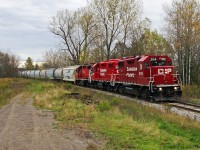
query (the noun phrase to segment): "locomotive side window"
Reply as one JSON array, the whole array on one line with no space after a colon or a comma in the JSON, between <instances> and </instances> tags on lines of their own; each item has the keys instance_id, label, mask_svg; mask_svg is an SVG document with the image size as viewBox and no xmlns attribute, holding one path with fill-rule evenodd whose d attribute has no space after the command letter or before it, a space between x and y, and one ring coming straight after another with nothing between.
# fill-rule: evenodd
<instances>
[{"instance_id":1,"label":"locomotive side window","mask_svg":"<svg viewBox=\"0 0 200 150\"><path fill-rule=\"evenodd\" d=\"M106 64L101 64L101 67L106 67Z\"/></svg>"},{"instance_id":2,"label":"locomotive side window","mask_svg":"<svg viewBox=\"0 0 200 150\"><path fill-rule=\"evenodd\" d=\"M149 63L147 62L145 62L144 66L145 64L145 68L148 68L149 67Z\"/></svg>"},{"instance_id":3,"label":"locomotive side window","mask_svg":"<svg viewBox=\"0 0 200 150\"><path fill-rule=\"evenodd\" d=\"M107 65L110 67L108 68L113 68L113 64L111 63Z\"/></svg>"},{"instance_id":4,"label":"locomotive side window","mask_svg":"<svg viewBox=\"0 0 200 150\"><path fill-rule=\"evenodd\" d=\"M135 63L134 62L133 60L132 60L130 60L126 62L130 65Z\"/></svg>"},{"instance_id":5,"label":"locomotive side window","mask_svg":"<svg viewBox=\"0 0 200 150\"><path fill-rule=\"evenodd\" d=\"M124 62L119 62L118 65L119 69L120 68L124 67Z\"/></svg>"},{"instance_id":6,"label":"locomotive side window","mask_svg":"<svg viewBox=\"0 0 200 150\"><path fill-rule=\"evenodd\" d=\"M86 67L89 69L91 69L91 66Z\"/></svg>"}]
</instances>

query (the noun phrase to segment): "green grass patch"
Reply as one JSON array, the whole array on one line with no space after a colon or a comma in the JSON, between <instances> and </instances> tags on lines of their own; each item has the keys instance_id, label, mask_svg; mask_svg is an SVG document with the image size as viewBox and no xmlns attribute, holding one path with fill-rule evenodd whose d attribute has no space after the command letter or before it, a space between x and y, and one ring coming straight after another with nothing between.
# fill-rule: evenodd
<instances>
[{"instance_id":1,"label":"green grass patch","mask_svg":"<svg viewBox=\"0 0 200 150\"><path fill-rule=\"evenodd\" d=\"M56 83L47 82L39 80L32 80L31 84L28 86L27 91L33 93L37 94L43 92L47 91L52 88L56 86L55 85Z\"/></svg>"},{"instance_id":2,"label":"green grass patch","mask_svg":"<svg viewBox=\"0 0 200 150\"><path fill-rule=\"evenodd\" d=\"M55 111L55 118L60 121L62 126L72 128L82 127L87 130L93 131L97 136L106 138L106 144L104 149L132 149L147 150L151 149L155 150L178 149L176 150L189 149L200 149L200 123L195 122L183 117L180 117L171 113L165 113L155 109L132 102L103 94L99 92L95 92L90 89L87 89L69 84L37 81L37 86L32 87L30 86L31 91L36 93L34 105L43 109L49 109ZM73 95L73 93L81 93L77 95ZM89 100L92 103L88 103Z\"/></svg>"}]
</instances>

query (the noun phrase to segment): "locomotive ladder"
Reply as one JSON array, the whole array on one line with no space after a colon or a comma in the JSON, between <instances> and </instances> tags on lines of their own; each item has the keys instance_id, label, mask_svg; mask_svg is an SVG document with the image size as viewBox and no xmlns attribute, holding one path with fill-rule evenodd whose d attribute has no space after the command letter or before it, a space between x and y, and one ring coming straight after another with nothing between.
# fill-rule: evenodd
<instances>
[{"instance_id":1,"label":"locomotive ladder","mask_svg":"<svg viewBox=\"0 0 200 150\"><path fill-rule=\"evenodd\" d=\"M110 85L111 84L113 87L115 84L116 78L116 74L112 74L111 77Z\"/></svg>"},{"instance_id":2,"label":"locomotive ladder","mask_svg":"<svg viewBox=\"0 0 200 150\"><path fill-rule=\"evenodd\" d=\"M152 77L152 72L150 67L150 74L149 87L149 91L153 92L153 86L152 88L154 81L154 77Z\"/></svg>"}]
</instances>

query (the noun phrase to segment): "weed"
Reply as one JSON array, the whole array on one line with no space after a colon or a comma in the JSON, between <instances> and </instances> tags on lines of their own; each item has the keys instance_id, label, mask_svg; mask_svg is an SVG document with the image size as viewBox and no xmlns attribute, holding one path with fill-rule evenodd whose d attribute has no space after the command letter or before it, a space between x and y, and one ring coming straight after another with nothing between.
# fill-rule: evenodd
<instances>
[{"instance_id":1,"label":"weed","mask_svg":"<svg viewBox=\"0 0 200 150\"><path fill-rule=\"evenodd\" d=\"M119 105L120 101L120 99L119 98L115 98L115 97L111 99L110 103L112 106L116 106Z\"/></svg>"},{"instance_id":2,"label":"weed","mask_svg":"<svg viewBox=\"0 0 200 150\"><path fill-rule=\"evenodd\" d=\"M98 110L100 110L102 112L107 111L111 109L111 106L109 102L107 101L103 101L97 106Z\"/></svg>"},{"instance_id":3,"label":"weed","mask_svg":"<svg viewBox=\"0 0 200 150\"><path fill-rule=\"evenodd\" d=\"M72 89L72 87L73 87L71 83L65 83L64 88L67 89Z\"/></svg>"}]
</instances>

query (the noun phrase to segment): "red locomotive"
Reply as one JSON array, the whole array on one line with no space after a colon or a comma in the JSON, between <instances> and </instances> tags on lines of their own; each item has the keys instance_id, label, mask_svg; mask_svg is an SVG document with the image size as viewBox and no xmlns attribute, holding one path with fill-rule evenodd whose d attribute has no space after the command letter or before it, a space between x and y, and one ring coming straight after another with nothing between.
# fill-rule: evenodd
<instances>
[{"instance_id":1,"label":"red locomotive","mask_svg":"<svg viewBox=\"0 0 200 150\"><path fill-rule=\"evenodd\" d=\"M80 85L87 86L89 82L88 83L89 79L89 75L91 67L91 65L81 65L76 69L75 82L75 83Z\"/></svg>"},{"instance_id":2,"label":"red locomotive","mask_svg":"<svg viewBox=\"0 0 200 150\"><path fill-rule=\"evenodd\" d=\"M120 91L121 93L125 92L126 93L132 94L145 98L149 98L154 101L175 100L179 99L181 95L181 82L178 74L174 74L174 68L172 65L172 60L167 56L143 56L139 57L125 58L118 62L118 72L115 84L115 89Z\"/></svg>"},{"instance_id":3,"label":"red locomotive","mask_svg":"<svg viewBox=\"0 0 200 150\"><path fill-rule=\"evenodd\" d=\"M172 65L172 60L167 56L139 56L135 57L128 57L120 59L111 59L107 61L100 62L93 65L89 74L89 69L83 72L87 72L89 77L85 78L85 82L96 88L102 88L108 90L113 90L117 92L130 94L135 95L139 97L151 99L152 101L156 101L175 100L179 99L182 93L181 90L181 82L178 74L174 73L174 68ZM80 68L78 72L82 69Z\"/></svg>"},{"instance_id":4,"label":"red locomotive","mask_svg":"<svg viewBox=\"0 0 200 150\"><path fill-rule=\"evenodd\" d=\"M114 81L117 74L117 69L118 63L120 59L109 59L111 60L101 62L99 63L94 64L91 69L90 72L90 84L91 84L95 87L104 88L102 89L107 89L112 88L112 82Z\"/></svg>"}]
</instances>

